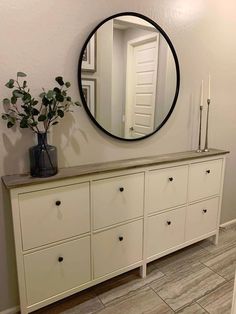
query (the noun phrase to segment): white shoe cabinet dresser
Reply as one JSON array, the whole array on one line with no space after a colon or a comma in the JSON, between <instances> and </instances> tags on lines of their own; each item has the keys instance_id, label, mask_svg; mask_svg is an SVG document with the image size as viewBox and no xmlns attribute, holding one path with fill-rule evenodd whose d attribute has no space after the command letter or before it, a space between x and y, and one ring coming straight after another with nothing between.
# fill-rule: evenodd
<instances>
[{"instance_id":1,"label":"white shoe cabinet dresser","mask_svg":"<svg viewBox=\"0 0 236 314\"><path fill-rule=\"evenodd\" d=\"M82 290L132 269L140 267L141 276L145 277L147 263L203 239L213 236L216 244L218 236L225 163L227 151L213 149L205 153L197 153L193 151L104 163L87 165L62 169L56 176L47 178L32 178L27 175L6 176L2 178L5 186L9 191L11 201L20 298L21 313L28 313Z\"/></svg>"}]
</instances>

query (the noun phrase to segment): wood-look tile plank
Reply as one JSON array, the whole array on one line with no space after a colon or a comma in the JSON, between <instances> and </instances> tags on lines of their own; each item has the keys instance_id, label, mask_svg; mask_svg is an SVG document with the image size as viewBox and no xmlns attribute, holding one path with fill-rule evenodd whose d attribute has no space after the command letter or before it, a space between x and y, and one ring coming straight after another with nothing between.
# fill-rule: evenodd
<instances>
[{"instance_id":1,"label":"wood-look tile plank","mask_svg":"<svg viewBox=\"0 0 236 314\"><path fill-rule=\"evenodd\" d=\"M154 314L172 314L174 313L161 299L154 291L146 286L138 291L138 293L134 294L127 299L108 306L98 312L97 314Z\"/></svg>"},{"instance_id":2,"label":"wood-look tile plank","mask_svg":"<svg viewBox=\"0 0 236 314\"><path fill-rule=\"evenodd\" d=\"M151 263L154 265L163 273L166 275L169 275L173 273L178 272L186 268L191 268L193 263L197 263L195 262L200 261L203 259L211 256L211 254L207 251L197 244L195 244L178 251L164 257L153 262Z\"/></svg>"},{"instance_id":3,"label":"wood-look tile plank","mask_svg":"<svg viewBox=\"0 0 236 314\"><path fill-rule=\"evenodd\" d=\"M233 279L235 275L236 263L236 246L229 249L228 249L224 251L218 252L210 256L203 259L202 262L208 267L227 280L231 280Z\"/></svg>"},{"instance_id":4,"label":"wood-look tile plank","mask_svg":"<svg viewBox=\"0 0 236 314\"><path fill-rule=\"evenodd\" d=\"M102 303L98 297L90 290L92 289L88 289L88 290L83 291L72 296L57 302L53 304L32 313L37 314L73 314L77 313L82 314L92 314L104 308L104 307Z\"/></svg>"},{"instance_id":5,"label":"wood-look tile plank","mask_svg":"<svg viewBox=\"0 0 236 314\"><path fill-rule=\"evenodd\" d=\"M176 313L181 314L204 314L208 313L199 305L200 304L194 303L190 305L176 312Z\"/></svg>"},{"instance_id":6,"label":"wood-look tile plank","mask_svg":"<svg viewBox=\"0 0 236 314\"><path fill-rule=\"evenodd\" d=\"M219 243L216 245L215 245L208 239L205 240L200 242L199 245L210 253L215 254L223 252L228 249L230 249L234 247L236 247L236 224L232 224L234 225L228 226L229 227L220 228L219 239Z\"/></svg>"},{"instance_id":7,"label":"wood-look tile plank","mask_svg":"<svg viewBox=\"0 0 236 314\"><path fill-rule=\"evenodd\" d=\"M91 314L95 313L100 310L104 308L104 307L99 299L100 298L95 297L93 298L88 300L80 304L73 307L62 312L59 313L64 314Z\"/></svg>"},{"instance_id":8,"label":"wood-look tile plank","mask_svg":"<svg viewBox=\"0 0 236 314\"><path fill-rule=\"evenodd\" d=\"M219 313L226 314L230 314L231 312L232 301L233 295L233 290L234 282L233 280L229 282L228 282L217 288L217 289L198 300L197 303L198 303L211 314L215 314Z\"/></svg>"},{"instance_id":9,"label":"wood-look tile plank","mask_svg":"<svg viewBox=\"0 0 236 314\"><path fill-rule=\"evenodd\" d=\"M98 285L99 286L94 287L94 291L99 297L104 305L107 305L119 301L126 299L130 297L134 294L141 288L155 280L160 278L164 275L160 271L150 265L147 269L147 278L142 279L139 275L138 269L130 272L128 274L119 276L103 283Z\"/></svg>"},{"instance_id":10,"label":"wood-look tile plank","mask_svg":"<svg viewBox=\"0 0 236 314\"><path fill-rule=\"evenodd\" d=\"M175 311L192 303L225 282L225 280L221 277L200 263L195 263L189 268L184 268L178 272L173 273L169 275L163 277L151 283L150 285L161 298Z\"/></svg>"}]
</instances>

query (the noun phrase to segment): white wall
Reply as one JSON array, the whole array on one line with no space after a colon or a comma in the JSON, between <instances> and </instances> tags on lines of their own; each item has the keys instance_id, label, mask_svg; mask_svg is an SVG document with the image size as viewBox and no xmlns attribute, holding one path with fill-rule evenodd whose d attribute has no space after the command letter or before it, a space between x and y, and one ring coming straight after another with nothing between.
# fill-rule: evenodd
<instances>
[{"instance_id":1,"label":"white wall","mask_svg":"<svg viewBox=\"0 0 236 314\"><path fill-rule=\"evenodd\" d=\"M50 87L54 77L60 74L72 82L72 93L75 98L79 97L76 79L79 53L86 36L96 24L109 15L123 11L136 11L148 16L158 23L167 33L175 46L179 59L181 74L180 94L175 111L168 122L157 134L143 141L132 143L118 141L108 137L91 124L82 107L75 110L74 114L67 117L62 123L55 127L52 139L54 144L58 146L60 166L71 166L91 162L95 162L173 152L196 148L197 138L197 106L199 99L201 78L206 80L209 70L212 76L212 102L210 122L210 146L232 150L227 163L223 205L222 222L236 218L236 195L235 191L236 181L236 144L235 140L236 128L236 99L235 95L236 73L236 43L235 39L236 19L236 0L228 0L226 4L220 0L158 0L131 0L127 1L119 0L69 0L20 0L0 0L0 40L1 44L0 55L0 87L19 70L28 73L32 92L39 93L41 86ZM9 215L10 211L5 199L5 194L0 193L0 310L13 306L18 303L11 223ZM29 131L7 130L4 123L0 122L0 175L15 173L28 170L28 160L27 149L34 142ZM8 91L1 87L1 98L8 96Z\"/></svg>"},{"instance_id":2,"label":"white wall","mask_svg":"<svg viewBox=\"0 0 236 314\"><path fill-rule=\"evenodd\" d=\"M111 117L112 119L110 132L115 135L119 137L124 137L124 127L123 118L125 102L125 85L126 79L125 75L126 73L125 68L126 70L124 51L126 51L124 43L124 31L122 30L113 28L113 40L112 63L112 99L111 104L112 110Z\"/></svg>"}]
</instances>

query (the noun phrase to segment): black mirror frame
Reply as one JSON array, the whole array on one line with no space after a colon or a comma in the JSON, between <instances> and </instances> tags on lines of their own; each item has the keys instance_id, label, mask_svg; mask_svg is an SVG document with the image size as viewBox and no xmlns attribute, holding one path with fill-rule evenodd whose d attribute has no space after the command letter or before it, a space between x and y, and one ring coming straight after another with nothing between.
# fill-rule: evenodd
<instances>
[{"instance_id":1,"label":"black mirror frame","mask_svg":"<svg viewBox=\"0 0 236 314\"><path fill-rule=\"evenodd\" d=\"M175 107L177 100L179 92L180 84L180 73L179 64L176 52L172 43L170 39L163 29L159 25L149 18L139 13L133 12L123 12L111 16L105 19L98 24L89 35L82 48L79 59L78 70L78 82L81 99L84 107L88 115L95 125L101 130L108 135L114 138L124 141L136 141L145 139L151 136L161 129L167 121L171 115ZM110 20L122 16L126 16L124 15L128 15L135 16L141 18L145 20L154 26L163 36L166 40L172 52L174 58L176 69L176 89L172 105L168 113L164 119L158 127L151 133L142 137L138 138L131 139L119 137L109 132L104 128L100 125L91 113L88 107L85 99L83 94L82 85L82 70L81 72L82 67L83 55L85 49L91 38L100 27L105 23Z\"/></svg>"}]
</instances>

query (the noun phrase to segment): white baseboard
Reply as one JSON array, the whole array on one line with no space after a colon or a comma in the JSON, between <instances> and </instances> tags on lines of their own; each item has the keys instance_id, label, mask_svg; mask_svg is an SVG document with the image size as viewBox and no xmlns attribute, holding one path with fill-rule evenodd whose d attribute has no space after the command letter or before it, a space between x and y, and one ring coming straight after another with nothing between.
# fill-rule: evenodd
<instances>
[{"instance_id":1,"label":"white baseboard","mask_svg":"<svg viewBox=\"0 0 236 314\"><path fill-rule=\"evenodd\" d=\"M231 220L222 224L220 224L220 228L221 227L224 228L222 227L227 227L233 224L236 224L236 219L232 219L234 220Z\"/></svg>"},{"instance_id":2,"label":"white baseboard","mask_svg":"<svg viewBox=\"0 0 236 314\"><path fill-rule=\"evenodd\" d=\"M19 312L20 312L20 307L19 306L15 306L17 307L13 307L2 311L0 311L0 314L15 314Z\"/></svg>"}]
</instances>

